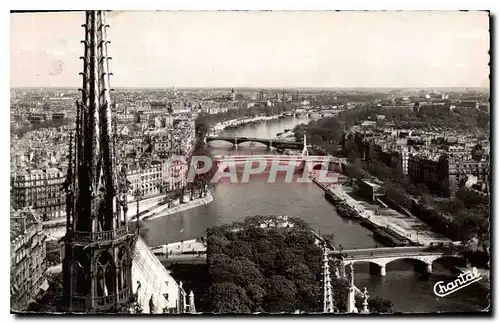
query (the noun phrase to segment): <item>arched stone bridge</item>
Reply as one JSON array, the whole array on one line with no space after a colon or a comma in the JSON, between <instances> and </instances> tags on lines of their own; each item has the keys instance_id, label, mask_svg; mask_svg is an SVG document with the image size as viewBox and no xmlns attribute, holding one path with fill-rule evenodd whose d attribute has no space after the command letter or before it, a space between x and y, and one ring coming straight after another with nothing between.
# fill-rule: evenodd
<instances>
[{"instance_id":1,"label":"arched stone bridge","mask_svg":"<svg viewBox=\"0 0 500 324\"><path fill-rule=\"evenodd\" d=\"M283 115L286 116L306 116L311 117L315 115L321 116L322 118L325 117L337 117L338 115L342 110L316 110L312 111L292 111L284 112Z\"/></svg>"},{"instance_id":2,"label":"arched stone bridge","mask_svg":"<svg viewBox=\"0 0 500 324\"><path fill-rule=\"evenodd\" d=\"M265 138L240 137L236 136L208 136L205 138L206 144L215 141L225 141L237 146L240 144L247 142L253 142L260 143L269 147L281 148L286 149L301 149L303 146L303 142L295 142Z\"/></svg>"},{"instance_id":3,"label":"arched stone bridge","mask_svg":"<svg viewBox=\"0 0 500 324\"><path fill-rule=\"evenodd\" d=\"M245 163L262 162L277 162L281 163L292 164L298 167L303 167L310 171L322 169L324 165L327 167L331 164L337 165L337 166L335 171L342 172L342 164L347 164L347 159L331 156L313 156L291 155L235 155L233 156L215 156L215 161L218 163L233 163L237 165L244 165Z\"/></svg>"},{"instance_id":4,"label":"arched stone bridge","mask_svg":"<svg viewBox=\"0 0 500 324\"><path fill-rule=\"evenodd\" d=\"M364 262L368 262L371 266L371 270L377 270L378 274L382 276L386 276L386 265L394 261L401 260L413 260L418 261L416 264L416 270L421 270L427 273L431 273L433 261L443 258L456 258L466 261L462 253L456 249L452 250L444 248L432 247L392 247L388 248L380 248L353 250L330 251L330 255L342 261L342 266Z\"/></svg>"}]
</instances>

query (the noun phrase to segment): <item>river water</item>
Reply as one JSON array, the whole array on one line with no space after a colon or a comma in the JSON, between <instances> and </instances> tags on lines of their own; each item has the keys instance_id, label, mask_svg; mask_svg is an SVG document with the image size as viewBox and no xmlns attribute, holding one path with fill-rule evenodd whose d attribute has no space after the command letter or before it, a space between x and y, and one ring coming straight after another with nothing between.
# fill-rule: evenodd
<instances>
[{"instance_id":1,"label":"river water","mask_svg":"<svg viewBox=\"0 0 500 324\"><path fill-rule=\"evenodd\" d=\"M148 230L147 241L152 246L204 236L206 228L241 220L247 216L259 215L282 214L301 218L322 234L334 234L335 245L341 245L346 248L361 248L381 246L372 236L371 232L357 223L338 216L333 206L324 198L322 190L313 183L285 183L283 177L270 184L265 176L253 178L247 183L235 183L221 182L213 189L214 201L208 205L147 221L146 226ZM367 264L355 265L355 284L361 289L367 288L371 296L379 296L393 301L395 310L399 312L448 312L479 311L484 309L489 305L487 294L475 283L443 298L433 295L433 285L439 281L449 282L456 279L456 275L452 273L437 261L433 265L433 275L425 276L415 272L412 264L400 260L387 265L387 276L381 277L369 273ZM226 130L220 135L231 135L266 138L273 137L301 123L306 123L310 120L305 116L273 120L251 125L244 125L234 130ZM235 149L231 144L217 141L210 143L211 151L217 155L254 154L275 154L260 144L242 143Z\"/></svg>"}]
</instances>

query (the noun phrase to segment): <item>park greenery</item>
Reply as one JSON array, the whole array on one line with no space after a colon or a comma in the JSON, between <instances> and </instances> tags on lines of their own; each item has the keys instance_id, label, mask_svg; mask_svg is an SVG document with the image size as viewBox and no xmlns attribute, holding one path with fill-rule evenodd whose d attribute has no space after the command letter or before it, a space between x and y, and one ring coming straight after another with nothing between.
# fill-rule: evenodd
<instances>
[{"instance_id":1,"label":"park greenery","mask_svg":"<svg viewBox=\"0 0 500 324\"><path fill-rule=\"evenodd\" d=\"M436 231L449 237L454 240L468 242L472 239L478 239L482 246L482 250L486 250L489 243L489 228L490 208L488 198L480 194L462 187L457 190L455 197L450 199L438 197L423 183L415 184L407 177L391 168L382 162L374 159L367 161L361 159L362 154L355 142L355 138L348 138L345 144L346 152L350 165L346 166L345 171L347 176L360 179L373 178L383 181L383 186L388 200L410 211L433 227Z\"/></svg>"},{"instance_id":2,"label":"park greenery","mask_svg":"<svg viewBox=\"0 0 500 324\"><path fill-rule=\"evenodd\" d=\"M429 224L437 231L455 240L466 242L477 239L482 250L486 251L489 244L489 227L490 211L489 200L482 195L462 187L453 199L444 199L436 196L431 189L422 183L418 184L412 183L409 178L380 161L373 159L367 162L363 158L363 148L359 134L346 136L344 130L360 123L364 120L377 120L378 127L387 125L411 128L431 129L435 126L440 129L449 129L487 134L489 125L489 116L486 112L474 109L456 109L448 111L422 113L399 109L389 109L377 106L362 106L342 112L337 118L329 117L311 122L307 125L300 125L295 128L295 136L299 139L306 131L309 143L327 148L328 153L335 154L332 150L328 150L333 145L342 144L342 150L335 153L348 158L349 164L344 171L348 177L361 179L370 178L382 181L386 194L386 199L394 205L410 211ZM473 149L473 158L480 159L482 150L480 146ZM387 117L382 121L376 119L379 114Z\"/></svg>"},{"instance_id":3,"label":"park greenery","mask_svg":"<svg viewBox=\"0 0 500 324\"><path fill-rule=\"evenodd\" d=\"M63 121L61 121L47 120L39 123L31 124L15 129L11 127L11 133L17 135L19 139L23 137L26 133L34 131L43 129L58 128L68 125L70 125L72 121L67 118Z\"/></svg>"},{"instance_id":4,"label":"park greenery","mask_svg":"<svg viewBox=\"0 0 500 324\"><path fill-rule=\"evenodd\" d=\"M411 109L407 106L395 107L389 107L369 105L362 106L347 110L339 114L339 121L345 124L347 129L366 120L377 121L377 126L390 126L398 128L414 129L418 129L430 131L454 131L474 133L488 133L490 125L490 117L488 112L482 110L461 108L457 108L450 110L425 110L419 111ZM385 115L384 120L377 120L379 115Z\"/></svg>"},{"instance_id":5,"label":"park greenery","mask_svg":"<svg viewBox=\"0 0 500 324\"><path fill-rule=\"evenodd\" d=\"M339 144L341 140L343 132L343 125L339 122L338 118L332 117L327 117L315 121L311 121L308 125L302 124L298 125L294 128L295 140L299 142L303 140L303 135L306 134L308 144L320 146L325 150L325 153L332 154L337 154L339 149Z\"/></svg>"},{"instance_id":6,"label":"park greenery","mask_svg":"<svg viewBox=\"0 0 500 324\"><path fill-rule=\"evenodd\" d=\"M301 140L305 131L306 132L309 143L323 146L330 149L340 142L345 131L365 120L376 121L378 127L382 127L386 126L407 129L434 130L468 132L478 133L483 135L489 133L489 122L490 118L488 113L484 111L473 109L467 109L457 108L450 111L441 111L415 112L407 107L389 108L373 105L364 105L341 112L337 117L327 117L316 121L312 121L307 125L299 125L294 129L297 142ZM380 115L385 115L384 119L377 119Z\"/></svg>"},{"instance_id":7,"label":"park greenery","mask_svg":"<svg viewBox=\"0 0 500 324\"><path fill-rule=\"evenodd\" d=\"M220 313L247 313L262 312L275 313L284 312L288 313L297 311L310 313L322 311L322 249L315 244L315 239L307 224L300 220L291 218L287 219L292 225L283 225L277 216L255 216L232 224L209 228L207 232L207 259L210 285L202 299L204 307L211 312ZM346 311L348 284L345 279L336 279L332 273L332 284L335 306L341 313ZM392 302L379 298L369 299L369 306L373 312L392 312ZM267 224L264 228L261 224Z\"/></svg>"}]
</instances>

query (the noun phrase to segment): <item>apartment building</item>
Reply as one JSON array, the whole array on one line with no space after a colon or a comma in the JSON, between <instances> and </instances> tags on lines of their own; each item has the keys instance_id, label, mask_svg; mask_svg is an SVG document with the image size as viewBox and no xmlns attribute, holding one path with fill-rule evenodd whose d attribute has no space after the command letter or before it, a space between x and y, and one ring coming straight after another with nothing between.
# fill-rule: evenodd
<instances>
[{"instance_id":1,"label":"apartment building","mask_svg":"<svg viewBox=\"0 0 500 324\"><path fill-rule=\"evenodd\" d=\"M12 188L12 204L14 208L19 209L27 207L31 207L44 221L65 216L65 193L62 189L66 176L64 172L57 168L50 168L46 169L38 169L27 171L16 172L11 180Z\"/></svg>"},{"instance_id":2,"label":"apartment building","mask_svg":"<svg viewBox=\"0 0 500 324\"><path fill-rule=\"evenodd\" d=\"M182 188L186 186L187 175L188 169L188 164L182 156L178 156L174 155L168 160L165 165L165 169L164 178L167 185L167 190L171 191L176 190Z\"/></svg>"},{"instance_id":3,"label":"apartment building","mask_svg":"<svg viewBox=\"0 0 500 324\"><path fill-rule=\"evenodd\" d=\"M11 209L10 241L11 241L10 259L11 263L10 268L11 294L11 309L16 310L26 310L30 302L37 294L43 282L46 269L46 237L42 228L42 222L40 218L33 209L29 209L15 210Z\"/></svg>"},{"instance_id":4,"label":"apartment building","mask_svg":"<svg viewBox=\"0 0 500 324\"><path fill-rule=\"evenodd\" d=\"M160 193L161 187L163 184L163 165L158 162L152 162L151 164L143 167L135 166L129 166L127 173L127 179L130 183L129 192L130 195L134 196L138 188L141 193L142 197L146 197L155 195Z\"/></svg>"},{"instance_id":5,"label":"apartment building","mask_svg":"<svg viewBox=\"0 0 500 324\"><path fill-rule=\"evenodd\" d=\"M477 161L465 156L455 157L443 154L436 158L428 157L424 155L411 155L408 162L408 175L415 184L424 183L431 189L439 192L445 196L449 197L453 197L459 187L465 183L470 175L477 177L481 181L488 182L489 166L486 160L482 161Z\"/></svg>"}]
</instances>

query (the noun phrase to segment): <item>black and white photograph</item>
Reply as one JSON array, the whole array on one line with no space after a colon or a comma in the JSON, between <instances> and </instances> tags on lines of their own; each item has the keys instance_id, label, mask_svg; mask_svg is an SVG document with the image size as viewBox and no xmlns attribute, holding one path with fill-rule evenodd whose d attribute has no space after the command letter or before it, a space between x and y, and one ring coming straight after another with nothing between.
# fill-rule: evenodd
<instances>
[{"instance_id":1,"label":"black and white photograph","mask_svg":"<svg viewBox=\"0 0 500 324\"><path fill-rule=\"evenodd\" d=\"M10 314L143 315L181 316L226 315L336 316L440 314L491 315L492 176L491 60L490 11L296 11L52 10L44 11L10 11Z\"/></svg>"}]
</instances>

